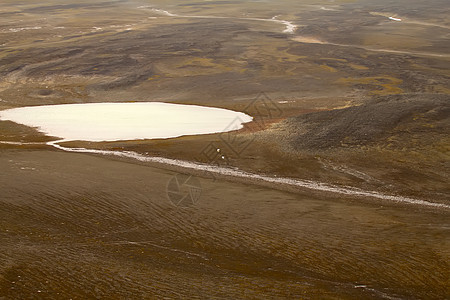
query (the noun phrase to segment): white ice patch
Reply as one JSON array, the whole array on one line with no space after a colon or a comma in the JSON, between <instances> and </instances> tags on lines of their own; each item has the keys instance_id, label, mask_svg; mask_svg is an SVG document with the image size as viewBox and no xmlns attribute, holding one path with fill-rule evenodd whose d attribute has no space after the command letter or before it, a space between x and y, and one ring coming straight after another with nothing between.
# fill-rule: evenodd
<instances>
[{"instance_id":1,"label":"white ice patch","mask_svg":"<svg viewBox=\"0 0 450 300\"><path fill-rule=\"evenodd\" d=\"M280 20L279 21L278 16L275 16L270 19L254 18L240 18L238 19L245 20L264 21L274 22L277 23L281 24L285 26L285 30L283 30L283 33L287 33L292 34L297 30L298 26L289 21L284 20Z\"/></svg>"},{"instance_id":2,"label":"white ice patch","mask_svg":"<svg viewBox=\"0 0 450 300\"><path fill-rule=\"evenodd\" d=\"M165 10L159 9L157 9L153 8L152 11L154 11L156 13L161 14L167 16L175 17L179 16L177 14L173 14Z\"/></svg>"},{"instance_id":3,"label":"white ice patch","mask_svg":"<svg viewBox=\"0 0 450 300\"><path fill-rule=\"evenodd\" d=\"M252 117L240 112L217 108L156 102L139 102L137 103L93 103L38 106L17 108L0 111L0 120L7 120L28 126L33 127L50 136L59 137L65 141L74 140L91 141L95 142L103 141L171 138L188 135L208 134L228 131L229 124L239 122L238 126L232 129L241 129L244 123L252 121Z\"/></svg>"},{"instance_id":4,"label":"white ice patch","mask_svg":"<svg viewBox=\"0 0 450 300\"><path fill-rule=\"evenodd\" d=\"M39 26L34 26L36 27L27 27L15 28L11 28L7 31L12 32L14 33L28 30L38 30L43 28ZM2 31L5 32L6 32L6 31Z\"/></svg>"},{"instance_id":5,"label":"white ice patch","mask_svg":"<svg viewBox=\"0 0 450 300\"><path fill-rule=\"evenodd\" d=\"M298 26L294 24L291 22L284 20L277 20L278 16L274 16L271 20L275 22L280 23L286 26L285 30L282 32L287 33L291 33L291 34L295 32Z\"/></svg>"},{"instance_id":6,"label":"white ice patch","mask_svg":"<svg viewBox=\"0 0 450 300\"><path fill-rule=\"evenodd\" d=\"M281 21L280 22L286 26L286 29L282 32L287 33L293 34L296 30L298 28L297 25L294 24L288 21L283 21L285 20Z\"/></svg>"},{"instance_id":7,"label":"white ice patch","mask_svg":"<svg viewBox=\"0 0 450 300\"><path fill-rule=\"evenodd\" d=\"M321 6L320 9L326 11L335 11L336 9L329 8L327 7Z\"/></svg>"},{"instance_id":8,"label":"white ice patch","mask_svg":"<svg viewBox=\"0 0 450 300\"><path fill-rule=\"evenodd\" d=\"M397 21L399 22L403 20L402 19L393 17L389 17L390 20Z\"/></svg>"}]
</instances>

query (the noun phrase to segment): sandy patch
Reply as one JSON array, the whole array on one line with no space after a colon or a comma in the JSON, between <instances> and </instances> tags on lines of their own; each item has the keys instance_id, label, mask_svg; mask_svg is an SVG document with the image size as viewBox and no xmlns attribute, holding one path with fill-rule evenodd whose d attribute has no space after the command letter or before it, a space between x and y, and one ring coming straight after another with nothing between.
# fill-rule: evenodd
<instances>
[{"instance_id":1,"label":"sandy patch","mask_svg":"<svg viewBox=\"0 0 450 300\"><path fill-rule=\"evenodd\" d=\"M299 36L295 36L297 37L293 37L292 40L303 43L318 44L325 44L327 43L319 39L313 37Z\"/></svg>"}]
</instances>

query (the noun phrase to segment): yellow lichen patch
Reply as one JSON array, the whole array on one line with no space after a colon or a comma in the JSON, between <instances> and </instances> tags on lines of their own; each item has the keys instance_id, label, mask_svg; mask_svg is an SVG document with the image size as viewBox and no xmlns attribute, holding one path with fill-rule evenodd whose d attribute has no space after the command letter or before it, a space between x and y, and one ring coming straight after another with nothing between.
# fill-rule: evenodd
<instances>
[{"instance_id":1,"label":"yellow lichen patch","mask_svg":"<svg viewBox=\"0 0 450 300\"><path fill-rule=\"evenodd\" d=\"M353 69L358 70L367 70L370 68L360 65L351 63L347 64Z\"/></svg>"},{"instance_id":2,"label":"yellow lichen patch","mask_svg":"<svg viewBox=\"0 0 450 300\"><path fill-rule=\"evenodd\" d=\"M368 85L377 87L382 88L370 92L370 94L375 95L388 95L399 94L404 93L402 89L397 86L403 83L402 80L394 77L388 76L377 76L375 77L351 78L340 78L337 83L354 85L357 84Z\"/></svg>"},{"instance_id":3,"label":"yellow lichen patch","mask_svg":"<svg viewBox=\"0 0 450 300\"><path fill-rule=\"evenodd\" d=\"M420 126L428 128L435 128L435 125L428 122L430 121L427 119L425 114L421 113L418 114L416 114L413 116L413 120L420 124Z\"/></svg>"},{"instance_id":4,"label":"yellow lichen patch","mask_svg":"<svg viewBox=\"0 0 450 300\"><path fill-rule=\"evenodd\" d=\"M159 75L154 75L150 77L146 80L152 81L150 80L155 80L160 79L161 76Z\"/></svg>"},{"instance_id":5,"label":"yellow lichen patch","mask_svg":"<svg viewBox=\"0 0 450 300\"><path fill-rule=\"evenodd\" d=\"M293 76L299 73L298 68L304 68L304 63L303 59L308 57L292 54L289 52L289 48L284 46L283 44L274 44L273 41L267 40L268 41L262 40L255 45L249 46L242 57L246 60L251 60L260 62L264 70L264 75L271 76Z\"/></svg>"},{"instance_id":6,"label":"yellow lichen patch","mask_svg":"<svg viewBox=\"0 0 450 300\"><path fill-rule=\"evenodd\" d=\"M184 61L176 67L182 68L187 67L206 67L217 68L219 65L213 62L213 60L208 58L200 58L196 57L194 58L188 59Z\"/></svg>"},{"instance_id":7,"label":"yellow lichen patch","mask_svg":"<svg viewBox=\"0 0 450 300\"><path fill-rule=\"evenodd\" d=\"M360 105L356 105L351 101L345 101L343 105L331 108L334 110L343 109L345 109L346 108L359 106ZM322 109L326 109L329 107L325 107Z\"/></svg>"},{"instance_id":8,"label":"yellow lichen patch","mask_svg":"<svg viewBox=\"0 0 450 300\"><path fill-rule=\"evenodd\" d=\"M432 87L433 91L438 93L449 94L450 94L450 89L442 85L436 85Z\"/></svg>"},{"instance_id":9,"label":"yellow lichen patch","mask_svg":"<svg viewBox=\"0 0 450 300\"><path fill-rule=\"evenodd\" d=\"M13 55L18 56L16 55L20 55L21 50L19 49L10 49L6 50L0 51L0 59L1 59L8 56Z\"/></svg>"},{"instance_id":10,"label":"yellow lichen patch","mask_svg":"<svg viewBox=\"0 0 450 300\"><path fill-rule=\"evenodd\" d=\"M330 66L323 64L319 66L321 67L320 68L323 70L334 73L338 71L334 68Z\"/></svg>"},{"instance_id":11,"label":"yellow lichen patch","mask_svg":"<svg viewBox=\"0 0 450 300\"><path fill-rule=\"evenodd\" d=\"M306 58L308 56L300 56L289 53L287 49L281 48L281 50L279 46L269 42L262 42L255 46L249 47L244 56L248 58L257 57L261 57L265 59L270 59L270 61L274 61L282 63L285 62L297 62L302 59Z\"/></svg>"},{"instance_id":12,"label":"yellow lichen patch","mask_svg":"<svg viewBox=\"0 0 450 300\"><path fill-rule=\"evenodd\" d=\"M342 62L347 62L347 61L346 59L332 58L321 58L321 60L328 60Z\"/></svg>"},{"instance_id":13,"label":"yellow lichen patch","mask_svg":"<svg viewBox=\"0 0 450 300\"><path fill-rule=\"evenodd\" d=\"M427 65L416 63L414 63L410 65L412 68L417 69L424 70L428 72L432 72L438 74L446 76L450 75L449 74L448 70L445 68L434 67Z\"/></svg>"},{"instance_id":14,"label":"yellow lichen patch","mask_svg":"<svg viewBox=\"0 0 450 300\"><path fill-rule=\"evenodd\" d=\"M193 57L171 60L157 63L156 67L160 73L170 77L178 77L191 76L206 75L217 74L227 72L237 72L241 73L246 71L246 62L229 59L218 61L209 58Z\"/></svg>"},{"instance_id":15,"label":"yellow lichen patch","mask_svg":"<svg viewBox=\"0 0 450 300\"><path fill-rule=\"evenodd\" d=\"M363 36L361 41L363 46L367 46L369 48L381 49L396 50L405 50L409 51L415 48L430 46L432 46L432 43L424 37L420 37L419 34L426 36L423 29L415 29L415 34L418 34L411 37L410 28L406 29L400 27L391 32L384 31L376 32L372 32Z\"/></svg>"},{"instance_id":16,"label":"yellow lichen patch","mask_svg":"<svg viewBox=\"0 0 450 300\"><path fill-rule=\"evenodd\" d=\"M417 114L413 116L413 120L415 121L424 119L424 114L422 113L418 114Z\"/></svg>"},{"instance_id":17,"label":"yellow lichen patch","mask_svg":"<svg viewBox=\"0 0 450 300\"><path fill-rule=\"evenodd\" d=\"M324 44L325 42L317 38L313 37L299 36L295 36L297 37L292 38L292 40L298 42L303 43L320 44Z\"/></svg>"}]
</instances>

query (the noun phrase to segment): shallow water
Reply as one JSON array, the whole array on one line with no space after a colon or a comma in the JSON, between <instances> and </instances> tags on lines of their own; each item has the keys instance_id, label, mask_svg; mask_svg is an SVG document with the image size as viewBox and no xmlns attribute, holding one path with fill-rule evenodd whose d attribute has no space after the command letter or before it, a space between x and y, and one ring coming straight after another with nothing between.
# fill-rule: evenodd
<instances>
[{"instance_id":1,"label":"shallow water","mask_svg":"<svg viewBox=\"0 0 450 300\"><path fill-rule=\"evenodd\" d=\"M223 132L242 128L243 124L251 121L252 117L242 113L224 109L208 107L155 102L140 102L138 103L99 103L52 105L16 108L0 111L0 120L7 120L32 127L36 127L45 134L58 137L64 140L103 141L131 140L144 139L172 138L187 135L205 134Z\"/></svg>"}]
</instances>

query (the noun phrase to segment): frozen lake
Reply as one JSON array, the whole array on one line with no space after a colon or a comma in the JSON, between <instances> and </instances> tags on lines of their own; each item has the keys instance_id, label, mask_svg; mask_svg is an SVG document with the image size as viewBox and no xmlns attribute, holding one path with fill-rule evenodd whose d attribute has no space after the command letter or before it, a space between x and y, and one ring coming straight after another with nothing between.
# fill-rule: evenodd
<instances>
[{"instance_id":1,"label":"frozen lake","mask_svg":"<svg viewBox=\"0 0 450 300\"><path fill-rule=\"evenodd\" d=\"M217 108L156 102L135 102L131 103L97 103L53 105L26 107L17 108L0 111L0 120L8 120L31 127L35 127L40 131L50 136L60 137L62 140L104 141L171 138L187 135L193 135L223 132L242 128L244 123L252 121L252 117L240 112Z\"/></svg>"}]
</instances>

